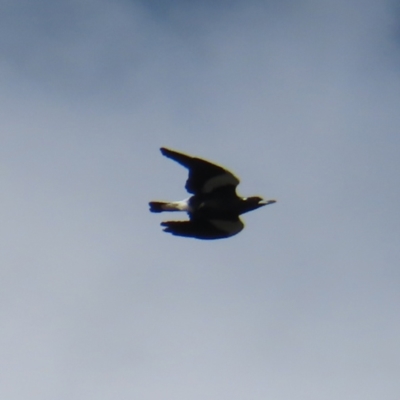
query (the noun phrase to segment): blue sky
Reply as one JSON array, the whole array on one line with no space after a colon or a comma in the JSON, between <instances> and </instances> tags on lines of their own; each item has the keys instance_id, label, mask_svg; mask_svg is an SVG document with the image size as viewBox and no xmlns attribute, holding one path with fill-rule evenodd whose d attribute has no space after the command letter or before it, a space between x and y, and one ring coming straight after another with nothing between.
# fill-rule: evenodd
<instances>
[{"instance_id":1,"label":"blue sky","mask_svg":"<svg viewBox=\"0 0 400 400\"><path fill-rule=\"evenodd\" d=\"M1 208L0 295L0 397L8 400L31 399L231 399L317 400L324 399L397 400L400 392L400 325L398 314L400 275L400 213L399 209L400 91L398 8L390 1L219 2L95 1L16 1L2 2L0 17L1 144L0 149ZM241 180L239 193L278 199L277 203L244 216L246 227L237 237L208 243L163 234L158 224L169 216L151 215L146 202L158 199L183 200L186 171L158 153L161 145L212 160L232 170Z\"/></svg>"}]
</instances>

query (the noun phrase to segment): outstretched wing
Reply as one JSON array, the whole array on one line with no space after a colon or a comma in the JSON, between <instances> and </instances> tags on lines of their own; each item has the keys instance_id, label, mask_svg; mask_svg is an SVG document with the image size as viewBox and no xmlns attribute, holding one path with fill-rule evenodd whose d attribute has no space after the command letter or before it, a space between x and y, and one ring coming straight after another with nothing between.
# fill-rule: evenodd
<instances>
[{"instance_id":1,"label":"outstretched wing","mask_svg":"<svg viewBox=\"0 0 400 400\"><path fill-rule=\"evenodd\" d=\"M188 192L194 194L205 194L210 193L215 190L219 190L226 191L226 194L234 195L236 187L239 183L239 179L232 174L232 173L221 167L204 160L195 157L191 157L181 153L164 148L161 148L161 153L165 156L177 162L185 167L189 170L189 175L185 187Z\"/></svg>"},{"instance_id":2,"label":"outstretched wing","mask_svg":"<svg viewBox=\"0 0 400 400\"><path fill-rule=\"evenodd\" d=\"M164 231L177 236L182 236L208 240L226 238L234 235L240 232L245 227L239 218L234 218L229 220L225 219L207 219L199 218L197 219L192 219L188 221L167 221L160 224L165 227Z\"/></svg>"}]
</instances>

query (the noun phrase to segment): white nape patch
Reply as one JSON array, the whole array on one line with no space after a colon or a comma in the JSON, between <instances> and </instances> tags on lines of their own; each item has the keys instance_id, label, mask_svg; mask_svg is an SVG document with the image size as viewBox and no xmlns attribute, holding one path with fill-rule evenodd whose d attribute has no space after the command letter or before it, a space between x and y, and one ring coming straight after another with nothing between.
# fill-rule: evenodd
<instances>
[{"instance_id":1,"label":"white nape patch","mask_svg":"<svg viewBox=\"0 0 400 400\"><path fill-rule=\"evenodd\" d=\"M234 235L241 231L244 227L244 224L238 219L237 221L219 220L209 220L210 223L215 227L220 230L229 234L230 235Z\"/></svg>"},{"instance_id":2,"label":"white nape patch","mask_svg":"<svg viewBox=\"0 0 400 400\"><path fill-rule=\"evenodd\" d=\"M239 184L239 180L236 177L229 173L225 173L225 174L218 175L210 179L204 184L202 192L206 193L210 193L211 192L215 189L221 187L229 185L237 186Z\"/></svg>"},{"instance_id":3,"label":"white nape patch","mask_svg":"<svg viewBox=\"0 0 400 400\"><path fill-rule=\"evenodd\" d=\"M189 207L188 200L190 199L185 199L185 200L173 202L167 202L162 205L162 209L165 211L183 211L190 212L191 210L190 205Z\"/></svg>"}]
</instances>

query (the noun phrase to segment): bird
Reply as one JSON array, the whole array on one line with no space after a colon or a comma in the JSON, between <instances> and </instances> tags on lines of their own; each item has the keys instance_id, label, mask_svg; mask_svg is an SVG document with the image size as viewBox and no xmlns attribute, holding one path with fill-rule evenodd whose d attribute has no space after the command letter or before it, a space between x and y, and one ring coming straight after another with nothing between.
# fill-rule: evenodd
<instances>
[{"instance_id":1,"label":"bird","mask_svg":"<svg viewBox=\"0 0 400 400\"><path fill-rule=\"evenodd\" d=\"M276 202L276 200L264 200L259 196L247 197L237 196L236 189L240 181L234 174L222 167L200 158L190 156L161 146L160 151L164 156L173 160L188 169L189 174L185 186L186 191L192 195L183 201L149 201L149 210L154 213L159 213L169 211L173 212L178 211L187 212L190 220L178 221L168 221L160 223L164 231L172 235L207 240L227 238L237 234L243 229L244 225L239 216L245 213Z\"/></svg>"}]
</instances>

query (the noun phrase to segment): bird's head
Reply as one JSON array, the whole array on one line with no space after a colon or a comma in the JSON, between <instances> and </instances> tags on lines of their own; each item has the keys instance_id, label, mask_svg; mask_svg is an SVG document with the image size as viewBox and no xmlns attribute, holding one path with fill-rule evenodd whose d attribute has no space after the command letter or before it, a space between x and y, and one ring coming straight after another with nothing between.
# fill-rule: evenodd
<instances>
[{"instance_id":1,"label":"bird's head","mask_svg":"<svg viewBox=\"0 0 400 400\"><path fill-rule=\"evenodd\" d=\"M241 214L251 211L266 205L275 203L277 201L275 200L265 200L260 197L256 196L251 197L243 198L242 201L243 208Z\"/></svg>"}]
</instances>

